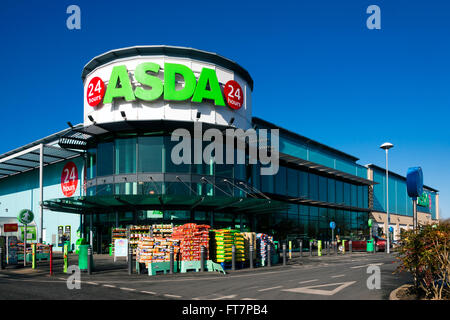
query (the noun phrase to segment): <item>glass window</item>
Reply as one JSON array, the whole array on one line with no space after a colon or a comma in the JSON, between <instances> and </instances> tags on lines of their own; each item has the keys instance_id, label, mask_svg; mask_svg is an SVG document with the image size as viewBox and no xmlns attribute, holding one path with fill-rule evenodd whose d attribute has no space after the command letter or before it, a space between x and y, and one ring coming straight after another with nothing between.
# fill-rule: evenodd
<instances>
[{"instance_id":1,"label":"glass window","mask_svg":"<svg viewBox=\"0 0 450 320\"><path fill-rule=\"evenodd\" d=\"M318 218L319 212L318 207L314 207L312 205L309 209L310 216L311 220L317 220Z\"/></svg>"},{"instance_id":2,"label":"glass window","mask_svg":"<svg viewBox=\"0 0 450 320\"><path fill-rule=\"evenodd\" d=\"M302 216L309 216L309 206L300 205L299 208L299 214Z\"/></svg>"},{"instance_id":3,"label":"glass window","mask_svg":"<svg viewBox=\"0 0 450 320\"><path fill-rule=\"evenodd\" d=\"M368 186L363 186L363 206L364 208L368 208Z\"/></svg>"},{"instance_id":4,"label":"glass window","mask_svg":"<svg viewBox=\"0 0 450 320\"><path fill-rule=\"evenodd\" d=\"M327 178L325 177L319 176L319 200L322 201L326 202L327 200Z\"/></svg>"},{"instance_id":5,"label":"glass window","mask_svg":"<svg viewBox=\"0 0 450 320\"><path fill-rule=\"evenodd\" d=\"M96 172L97 150L95 149L89 149L87 152L87 179L91 179L96 177Z\"/></svg>"},{"instance_id":6,"label":"glass window","mask_svg":"<svg viewBox=\"0 0 450 320\"><path fill-rule=\"evenodd\" d=\"M190 171L190 164L186 164L182 163L177 165L172 160L172 151L173 147L180 143L182 141L171 141L171 137L170 136L166 136L162 139L164 140L165 154L164 156L165 160L165 172L178 172L189 173ZM189 153L191 153L191 159L188 161L192 161L193 157L192 153L189 150ZM181 151L179 155L179 157L183 157L183 153Z\"/></svg>"},{"instance_id":7,"label":"glass window","mask_svg":"<svg viewBox=\"0 0 450 320\"><path fill-rule=\"evenodd\" d=\"M113 193L113 184L104 184L100 185L97 185L97 195L112 195Z\"/></svg>"},{"instance_id":8,"label":"glass window","mask_svg":"<svg viewBox=\"0 0 450 320\"><path fill-rule=\"evenodd\" d=\"M315 200L319 200L318 193L318 176L314 174L310 173L309 176L309 199Z\"/></svg>"},{"instance_id":9,"label":"glass window","mask_svg":"<svg viewBox=\"0 0 450 320\"><path fill-rule=\"evenodd\" d=\"M113 173L113 161L114 157L113 150L114 152L114 147L112 142L107 142L103 143L99 143L98 145L97 154L97 175L100 176L112 175Z\"/></svg>"},{"instance_id":10,"label":"glass window","mask_svg":"<svg viewBox=\"0 0 450 320\"><path fill-rule=\"evenodd\" d=\"M261 191L264 192L273 193L274 191L274 176L272 175L261 175Z\"/></svg>"},{"instance_id":11,"label":"glass window","mask_svg":"<svg viewBox=\"0 0 450 320\"><path fill-rule=\"evenodd\" d=\"M349 206L351 205L351 187L349 183L345 183L344 181L344 203Z\"/></svg>"},{"instance_id":12,"label":"glass window","mask_svg":"<svg viewBox=\"0 0 450 320\"><path fill-rule=\"evenodd\" d=\"M138 194L149 195L162 194L163 188L163 183L161 182L155 182L152 181L148 182L139 182L138 185Z\"/></svg>"},{"instance_id":13,"label":"glass window","mask_svg":"<svg viewBox=\"0 0 450 320\"><path fill-rule=\"evenodd\" d=\"M128 138L124 139L115 139L115 173L117 174L136 173L136 138Z\"/></svg>"},{"instance_id":14,"label":"glass window","mask_svg":"<svg viewBox=\"0 0 450 320\"><path fill-rule=\"evenodd\" d=\"M308 172L300 171L299 174L299 196L301 197L308 198L309 194L308 188L309 184Z\"/></svg>"},{"instance_id":15,"label":"glass window","mask_svg":"<svg viewBox=\"0 0 450 320\"><path fill-rule=\"evenodd\" d=\"M138 193L137 190L137 183L135 182L131 182L133 183L116 183L115 186L115 194L120 195L135 195Z\"/></svg>"},{"instance_id":16,"label":"glass window","mask_svg":"<svg viewBox=\"0 0 450 320\"><path fill-rule=\"evenodd\" d=\"M278 171L276 175L275 176L275 193L282 195L286 195L286 167L280 166Z\"/></svg>"},{"instance_id":17,"label":"glass window","mask_svg":"<svg viewBox=\"0 0 450 320\"><path fill-rule=\"evenodd\" d=\"M361 208L362 207L364 206L363 199L363 186L361 185L362 186L357 186L357 190L358 194L357 196L358 200L357 202L357 206Z\"/></svg>"},{"instance_id":18,"label":"glass window","mask_svg":"<svg viewBox=\"0 0 450 320\"><path fill-rule=\"evenodd\" d=\"M357 186L352 184L351 187L351 206L356 207L357 207L358 203L357 202Z\"/></svg>"},{"instance_id":19,"label":"glass window","mask_svg":"<svg viewBox=\"0 0 450 320\"><path fill-rule=\"evenodd\" d=\"M138 137L138 172L164 172L162 167L164 154L163 153L163 136L144 136L142 137Z\"/></svg>"},{"instance_id":20,"label":"glass window","mask_svg":"<svg viewBox=\"0 0 450 320\"><path fill-rule=\"evenodd\" d=\"M338 180L336 180L336 203L339 204L343 203L344 202L343 197L343 182Z\"/></svg>"},{"instance_id":21,"label":"glass window","mask_svg":"<svg viewBox=\"0 0 450 320\"><path fill-rule=\"evenodd\" d=\"M288 168L287 171L287 195L293 197L297 197L298 195L298 171L294 169Z\"/></svg>"},{"instance_id":22,"label":"glass window","mask_svg":"<svg viewBox=\"0 0 450 320\"><path fill-rule=\"evenodd\" d=\"M328 202L333 203L337 202L336 201L336 195L335 184L335 180L333 179L327 179L328 185Z\"/></svg>"}]
</instances>

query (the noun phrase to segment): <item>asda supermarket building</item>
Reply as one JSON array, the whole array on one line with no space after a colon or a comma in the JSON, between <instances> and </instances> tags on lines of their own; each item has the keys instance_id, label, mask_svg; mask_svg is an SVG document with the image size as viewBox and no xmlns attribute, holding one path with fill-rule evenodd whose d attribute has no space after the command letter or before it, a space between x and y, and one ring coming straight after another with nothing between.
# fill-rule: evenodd
<instances>
[{"instance_id":1,"label":"asda supermarket building","mask_svg":"<svg viewBox=\"0 0 450 320\"><path fill-rule=\"evenodd\" d=\"M252 117L253 80L248 72L238 64L217 54L189 48L165 46L141 46L109 51L94 58L85 65L81 76L84 86L84 121L29 144L0 155L0 217L10 221L23 209L30 209L35 213L36 239L61 247L63 233L67 234L73 243L79 236L89 238L96 252L105 252L111 240L111 229L120 226L160 223L182 224L192 222L210 225L214 228L232 227L245 231L263 232L274 236L275 240L303 238L331 239L330 221L336 222L335 233L343 237L360 237L369 235L368 218L374 218L374 232L382 233L390 226L394 226L394 238L404 229L412 227L412 206L406 192L406 179L392 172L389 182L391 220L389 225L385 216L385 179L382 168L371 165L364 166L357 163L358 158L280 127L263 119ZM220 164L212 157L200 163L173 163L170 152L179 143L171 139L172 133L180 128L191 134L199 123L205 131L214 127L222 132L229 128L279 130L279 171L274 175L261 175L261 164ZM419 222L428 223L438 220L439 198L437 189L425 186L424 204L419 207ZM210 142L199 141L204 149ZM1 231L4 236L6 229L2 225Z\"/></svg>"}]
</instances>

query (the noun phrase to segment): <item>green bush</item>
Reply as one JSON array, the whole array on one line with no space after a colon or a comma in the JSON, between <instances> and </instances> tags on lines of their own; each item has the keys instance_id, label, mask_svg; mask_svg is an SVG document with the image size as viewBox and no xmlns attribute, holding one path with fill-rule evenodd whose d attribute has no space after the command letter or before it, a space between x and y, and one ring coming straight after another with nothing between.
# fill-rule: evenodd
<instances>
[{"instance_id":1,"label":"green bush","mask_svg":"<svg viewBox=\"0 0 450 320\"><path fill-rule=\"evenodd\" d=\"M414 287L417 294L424 297L434 299L442 299L450 297L450 281L449 277L450 273L449 253L450 237L450 223L448 220L435 225L428 225L420 226L418 230L409 230L402 233L400 243L398 250L399 254L397 258L401 261L396 271L406 271L412 273L414 280Z\"/></svg>"}]
</instances>

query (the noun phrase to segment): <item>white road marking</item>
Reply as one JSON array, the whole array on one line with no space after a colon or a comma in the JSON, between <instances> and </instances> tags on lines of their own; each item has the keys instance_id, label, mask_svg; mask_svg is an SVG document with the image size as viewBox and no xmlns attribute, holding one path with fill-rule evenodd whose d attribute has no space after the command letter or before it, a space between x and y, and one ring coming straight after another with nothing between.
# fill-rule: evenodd
<instances>
[{"instance_id":1,"label":"white road marking","mask_svg":"<svg viewBox=\"0 0 450 320\"><path fill-rule=\"evenodd\" d=\"M318 281L318 279L315 279L311 280L303 281L299 282L299 284L310 283L311 282Z\"/></svg>"},{"instance_id":2,"label":"white road marking","mask_svg":"<svg viewBox=\"0 0 450 320\"><path fill-rule=\"evenodd\" d=\"M120 289L126 291L136 291L136 289L130 288L121 287Z\"/></svg>"},{"instance_id":3,"label":"white road marking","mask_svg":"<svg viewBox=\"0 0 450 320\"><path fill-rule=\"evenodd\" d=\"M116 286L112 285L105 284L102 286L112 288L116 288Z\"/></svg>"},{"instance_id":4,"label":"white road marking","mask_svg":"<svg viewBox=\"0 0 450 320\"><path fill-rule=\"evenodd\" d=\"M336 278L345 276L345 274L343 274L339 275L331 276L331 278Z\"/></svg>"},{"instance_id":5,"label":"white road marking","mask_svg":"<svg viewBox=\"0 0 450 320\"><path fill-rule=\"evenodd\" d=\"M168 294L164 294L164 296L169 297L177 298L181 298L181 296Z\"/></svg>"},{"instance_id":6,"label":"white road marking","mask_svg":"<svg viewBox=\"0 0 450 320\"><path fill-rule=\"evenodd\" d=\"M241 299L239 300L257 300L259 299L249 298L243 298Z\"/></svg>"},{"instance_id":7,"label":"white road marking","mask_svg":"<svg viewBox=\"0 0 450 320\"><path fill-rule=\"evenodd\" d=\"M142 293L156 295L157 293L149 291L139 291Z\"/></svg>"},{"instance_id":8,"label":"white road marking","mask_svg":"<svg viewBox=\"0 0 450 320\"><path fill-rule=\"evenodd\" d=\"M236 297L238 295L231 295L227 296L222 296L218 298L212 299L210 300L219 300L228 299L232 299Z\"/></svg>"},{"instance_id":9,"label":"white road marking","mask_svg":"<svg viewBox=\"0 0 450 320\"><path fill-rule=\"evenodd\" d=\"M329 296L333 295L347 287L357 282L355 281L350 281L352 282L348 282L334 283L321 285L311 286L298 288L288 289L284 289L280 291L284 291L298 293L313 294L320 295L324 295ZM326 287L333 286L337 286L335 285L340 285L333 290L327 290L313 289L316 288Z\"/></svg>"},{"instance_id":10,"label":"white road marking","mask_svg":"<svg viewBox=\"0 0 450 320\"><path fill-rule=\"evenodd\" d=\"M92 282L86 282L86 284L96 285L100 285L98 283Z\"/></svg>"},{"instance_id":11,"label":"white road marking","mask_svg":"<svg viewBox=\"0 0 450 320\"><path fill-rule=\"evenodd\" d=\"M257 290L259 292L267 291L275 289L283 288L283 286L278 286L274 287L268 288Z\"/></svg>"},{"instance_id":12,"label":"white road marking","mask_svg":"<svg viewBox=\"0 0 450 320\"><path fill-rule=\"evenodd\" d=\"M374 264L369 264L358 266L349 267L352 269L367 267L371 265L378 266L378 265L382 265L385 263L378 263Z\"/></svg>"}]
</instances>

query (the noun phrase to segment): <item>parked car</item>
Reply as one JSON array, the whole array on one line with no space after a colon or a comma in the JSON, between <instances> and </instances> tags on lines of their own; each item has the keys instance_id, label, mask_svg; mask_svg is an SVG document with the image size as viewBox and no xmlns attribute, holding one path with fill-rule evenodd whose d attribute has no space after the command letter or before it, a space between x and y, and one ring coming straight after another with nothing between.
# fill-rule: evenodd
<instances>
[{"instance_id":1,"label":"parked car","mask_svg":"<svg viewBox=\"0 0 450 320\"><path fill-rule=\"evenodd\" d=\"M352 240L352 251L366 251L367 249L367 239L363 239L365 240ZM386 247L386 239L378 237L379 236L373 236L373 238L375 242L375 250L376 252L381 251L385 251ZM351 239L343 239L347 241L345 241L345 250L349 252L349 240Z\"/></svg>"}]
</instances>

